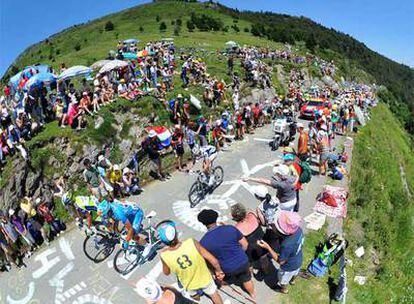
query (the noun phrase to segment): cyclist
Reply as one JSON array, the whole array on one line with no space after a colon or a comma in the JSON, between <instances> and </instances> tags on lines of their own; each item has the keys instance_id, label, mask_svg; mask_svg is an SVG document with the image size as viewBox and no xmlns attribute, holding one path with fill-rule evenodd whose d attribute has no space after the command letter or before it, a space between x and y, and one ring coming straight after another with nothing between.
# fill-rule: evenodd
<instances>
[{"instance_id":1,"label":"cyclist","mask_svg":"<svg viewBox=\"0 0 414 304\"><path fill-rule=\"evenodd\" d=\"M87 228L90 229L92 225L93 217L92 212L97 212L97 206L99 202L97 198L93 196L77 196L73 199L73 195L67 193L62 196L62 202L65 207L68 208L73 205L77 217L75 219L78 223L79 227L83 227L83 221L86 216L87 224Z\"/></svg>"},{"instance_id":2,"label":"cyclist","mask_svg":"<svg viewBox=\"0 0 414 304\"><path fill-rule=\"evenodd\" d=\"M193 153L198 156L203 156L202 172L204 176L204 180L207 185L211 187L214 183L214 175L210 173L213 167L213 163L215 159L216 159L218 154L217 150L214 146L210 145L205 145L207 146L199 147L197 146L193 148Z\"/></svg>"},{"instance_id":3,"label":"cyclist","mask_svg":"<svg viewBox=\"0 0 414 304\"><path fill-rule=\"evenodd\" d=\"M123 245L124 247L128 247L131 240L139 241L139 233L142 227L141 226L144 214L141 208L134 204L123 203L119 201L116 201L110 196L100 202L98 206L98 215L102 216L105 219L112 218L114 221L122 223L127 232L125 241L126 241Z\"/></svg>"}]
</instances>

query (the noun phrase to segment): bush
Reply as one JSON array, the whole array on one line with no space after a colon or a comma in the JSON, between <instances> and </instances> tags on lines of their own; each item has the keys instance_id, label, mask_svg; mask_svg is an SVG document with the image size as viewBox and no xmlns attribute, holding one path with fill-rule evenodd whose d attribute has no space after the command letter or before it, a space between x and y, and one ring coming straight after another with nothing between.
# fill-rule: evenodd
<instances>
[{"instance_id":1,"label":"bush","mask_svg":"<svg viewBox=\"0 0 414 304\"><path fill-rule=\"evenodd\" d=\"M229 30L229 26L225 26L223 29L223 32L228 32Z\"/></svg>"},{"instance_id":2,"label":"bush","mask_svg":"<svg viewBox=\"0 0 414 304\"><path fill-rule=\"evenodd\" d=\"M160 20L160 16L158 14L156 17L156 22L159 22Z\"/></svg>"},{"instance_id":3,"label":"bush","mask_svg":"<svg viewBox=\"0 0 414 304\"><path fill-rule=\"evenodd\" d=\"M249 32L250 32L249 28L245 27L244 30L244 32L248 33Z\"/></svg>"},{"instance_id":4,"label":"bush","mask_svg":"<svg viewBox=\"0 0 414 304\"><path fill-rule=\"evenodd\" d=\"M236 33L240 32L240 29L239 28L235 23L233 26L232 24L232 28Z\"/></svg>"},{"instance_id":5,"label":"bush","mask_svg":"<svg viewBox=\"0 0 414 304\"><path fill-rule=\"evenodd\" d=\"M161 22L159 28L160 31L165 31L167 28L167 26L165 22Z\"/></svg>"},{"instance_id":6,"label":"bush","mask_svg":"<svg viewBox=\"0 0 414 304\"><path fill-rule=\"evenodd\" d=\"M174 36L179 36L180 32L180 27L178 26L177 25L174 29Z\"/></svg>"},{"instance_id":7,"label":"bush","mask_svg":"<svg viewBox=\"0 0 414 304\"><path fill-rule=\"evenodd\" d=\"M114 24L110 21L108 21L105 25L105 31L110 31L114 30Z\"/></svg>"},{"instance_id":8,"label":"bush","mask_svg":"<svg viewBox=\"0 0 414 304\"><path fill-rule=\"evenodd\" d=\"M223 22L219 19L214 18L210 16L204 14L200 15L195 15L197 14L193 13L191 15L191 20L197 28L201 31L218 31L223 29Z\"/></svg>"},{"instance_id":9,"label":"bush","mask_svg":"<svg viewBox=\"0 0 414 304\"><path fill-rule=\"evenodd\" d=\"M171 25L175 25L175 20L172 20L171 23Z\"/></svg>"},{"instance_id":10,"label":"bush","mask_svg":"<svg viewBox=\"0 0 414 304\"><path fill-rule=\"evenodd\" d=\"M182 24L182 20L180 18L176 20L176 24L179 26L183 25Z\"/></svg>"},{"instance_id":11,"label":"bush","mask_svg":"<svg viewBox=\"0 0 414 304\"><path fill-rule=\"evenodd\" d=\"M74 47L75 51L79 51L81 48L81 47L80 43L76 43Z\"/></svg>"},{"instance_id":12,"label":"bush","mask_svg":"<svg viewBox=\"0 0 414 304\"><path fill-rule=\"evenodd\" d=\"M141 26L140 25L139 30L142 34L144 32L144 28Z\"/></svg>"},{"instance_id":13,"label":"bush","mask_svg":"<svg viewBox=\"0 0 414 304\"><path fill-rule=\"evenodd\" d=\"M186 25L189 31L189 32L193 32L195 28L195 27L194 23L190 20L188 21L187 21Z\"/></svg>"}]
</instances>

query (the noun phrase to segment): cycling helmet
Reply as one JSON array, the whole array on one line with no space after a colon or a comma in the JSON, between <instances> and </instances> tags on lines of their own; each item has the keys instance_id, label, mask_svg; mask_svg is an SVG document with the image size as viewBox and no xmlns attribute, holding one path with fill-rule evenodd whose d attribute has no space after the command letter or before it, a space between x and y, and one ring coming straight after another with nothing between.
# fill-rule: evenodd
<instances>
[{"instance_id":1,"label":"cycling helmet","mask_svg":"<svg viewBox=\"0 0 414 304\"><path fill-rule=\"evenodd\" d=\"M61 201L64 206L70 205L72 202L72 195L68 192L67 192L62 195Z\"/></svg>"},{"instance_id":2,"label":"cycling helmet","mask_svg":"<svg viewBox=\"0 0 414 304\"><path fill-rule=\"evenodd\" d=\"M267 187L263 186L264 185L259 185L254 188L254 194L256 197L261 199L265 198L268 193L269 193Z\"/></svg>"},{"instance_id":3,"label":"cycling helmet","mask_svg":"<svg viewBox=\"0 0 414 304\"><path fill-rule=\"evenodd\" d=\"M167 220L158 224L157 227L158 236L162 243L169 245L175 240L177 236L176 225L173 221L169 220Z\"/></svg>"},{"instance_id":4,"label":"cycling helmet","mask_svg":"<svg viewBox=\"0 0 414 304\"><path fill-rule=\"evenodd\" d=\"M102 217L106 217L111 209L110 204L107 200L102 200L97 206L97 211L102 214L101 215Z\"/></svg>"},{"instance_id":5,"label":"cycling helmet","mask_svg":"<svg viewBox=\"0 0 414 304\"><path fill-rule=\"evenodd\" d=\"M287 154L283 155L283 161L287 162L288 161L294 161L295 157L294 154Z\"/></svg>"}]
</instances>

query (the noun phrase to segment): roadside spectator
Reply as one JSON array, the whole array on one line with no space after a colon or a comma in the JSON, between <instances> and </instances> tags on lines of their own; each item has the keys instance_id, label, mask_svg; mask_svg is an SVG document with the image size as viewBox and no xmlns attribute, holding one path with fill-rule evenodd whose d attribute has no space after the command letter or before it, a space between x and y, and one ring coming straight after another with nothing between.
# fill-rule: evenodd
<instances>
[{"instance_id":1,"label":"roadside spectator","mask_svg":"<svg viewBox=\"0 0 414 304\"><path fill-rule=\"evenodd\" d=\"M227 284L234 284L242 286L255 301L256 295L252 279L248 257L245 252L248 248L248 242L247 240L238 229L230 225L217 225L218 212L210 209L205 209L200 212L197 217L200 222L205 225L208 231L204 235L199 243L217 258L224 273L225 273L224 280Z\"/></svg>"},{"instance_id":2,"label":"roadside spectator","mask_svg":"<svg viewBox=\"0 0 414 304\"><path fill-rule=\"evenodd\" d=\"M216 285L207 266L206 260L214 271L217 280L223 280L224 274L217 259L198 242L191 238L181 242L178 237L175 225L172 221L163 221L157 225L157 230L161 240L166 246L161 253L160 256L163 267L163 273L167 276L171 274L175 275L183 287L189 294L193 298L198 301L200 300L200 290L209 297L214 304L223 304L222 299L218 292Z\"/></svg>"},{"instance_id":3,"label":"roadside spectator","mask_svg":"<svg viewBox=\"0 0 414 304\"><path fill-rule=\"evenodd\" d=\"M172 134L172 138L171 143L174 149L176 160L177 158L177 167L179 171L183 171L185 169L182 167L186 165L184 163L183 165L184 146L184 134L180 125L175 125L174 130Z\"/></svg>"},{"instance_id":4,"label":"roadside spectator","mask_svg":"<svg viewBox=\"0 0 414 304\"><path fill-rule=\"evenodd\" d=\"M83 163L83 164L85 168L83 172L83 176L87 185L88 189L95 197L100 198L104 197L106 194L106 192L102 184L102 183L99 172L95 166L93 166L90 159L86 158Z\"/></svg>"},{"instance_id":5,"label":"roadside spectator","mask_svg":"<svg viewBox=\"0 0 414 304\"><path fill-rule=\"evenodd\" d=\"M280 211L277 215L273 223L275 228L274 232L278 234L281 240L280 243L280 249L279 253L276 253L269 244L262 240L258 242L259 246L267 250L275 261L280 265L280 269L278 271L278 284L282 293L287 294L289 284L294 285L301 268L303 261L303 257L302 248L304 240L303 230L300 227L302 220L298 213L286 211Z\"/></svg>"}]
</instances>

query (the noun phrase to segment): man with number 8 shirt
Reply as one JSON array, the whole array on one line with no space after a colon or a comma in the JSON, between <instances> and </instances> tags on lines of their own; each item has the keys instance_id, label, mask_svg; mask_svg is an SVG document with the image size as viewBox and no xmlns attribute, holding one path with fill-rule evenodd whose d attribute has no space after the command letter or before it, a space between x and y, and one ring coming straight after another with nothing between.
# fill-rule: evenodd
<instances>
[{"instance_id":1,"label":"man with number 8 shirt","mask_svg":"<svg viewBox=\"0 0 414 304\"><path fill-rule=\"evenodd\" d=\"M190 238L184 241L179 240L174 222L168 220L162 222L157 225L157 231L160 239L167 247L160 254L163 267L163 271L165 275L175 274L183 288L184 288L194 300L199 300L202 294L209 296L214 304L223 304L222 299L218 292L217 287L207 265L206 260L214 271L216 279L223 280L224 274L217 259L194 239Z\"/></svg>"}]
</instances>

